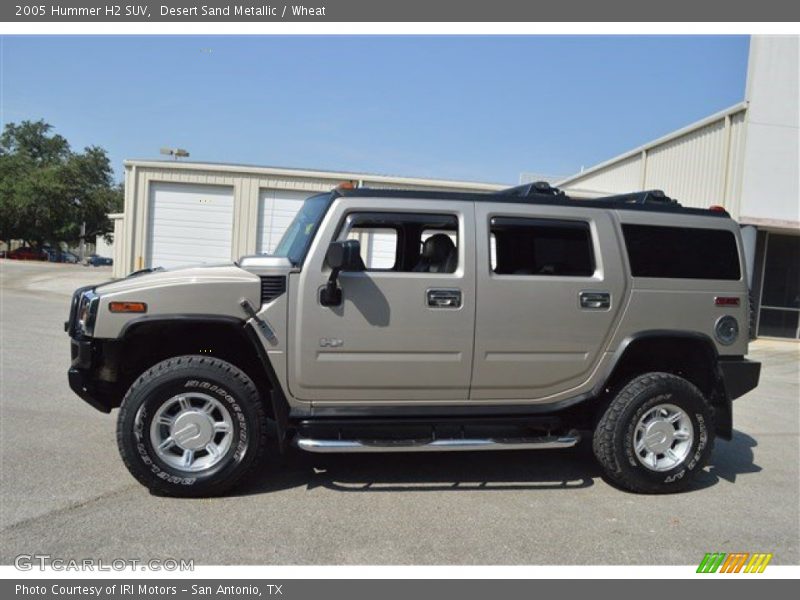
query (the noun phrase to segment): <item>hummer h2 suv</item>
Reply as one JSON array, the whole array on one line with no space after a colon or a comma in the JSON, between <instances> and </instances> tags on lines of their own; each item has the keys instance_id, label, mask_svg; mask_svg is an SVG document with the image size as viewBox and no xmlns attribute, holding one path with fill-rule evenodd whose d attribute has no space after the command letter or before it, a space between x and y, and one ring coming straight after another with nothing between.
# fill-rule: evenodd
<instances>
[{"instance_id":1,"label":"hummer h2 suv","mask_svg":"<svg viewBox=\"0 0 800 600\"><path fill-rule=\"evenodd\" d=\"M137 272L120 280L75 291L66 328L72 339L71 389L103 413L119 407L117 437L120 454L132 475L156 494L180 496L219 495L287 446L315 453L398 452L568 448L588 436L607 479L620 488L648 494L683 490L708 462L715 438L732 438L732 401L756 387L761 364L747 360L748 288L739 227L724 210L687 208L656 190L580 201L540 182L496 193L454 193L342 188L308 197L272 254L245 257L232 264Z\"/></svg>"}]
</instances>

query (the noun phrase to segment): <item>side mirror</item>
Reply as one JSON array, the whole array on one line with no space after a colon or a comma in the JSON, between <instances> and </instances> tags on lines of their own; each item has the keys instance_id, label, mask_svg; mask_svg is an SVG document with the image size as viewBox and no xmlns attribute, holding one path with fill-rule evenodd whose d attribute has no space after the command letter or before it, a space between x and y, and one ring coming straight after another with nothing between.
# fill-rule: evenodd
<instances>
[{"instance_id":1,"label":"side mirror","mask_svg":"<svg viewBox=\"0 0 800 600\"><path fill-rule=\"evenodd\" d=\"M360 242L357 240L331 241L326 254L326 263L335 271L354 271L361 270L360 257Z\"/></svg>"},{"instance_id":2,"label":"side mirror","mask_svg":"<svg viewBox=\"0 0 800 600\"><path fill-rule=\"evenodd\" d=\"M363 269L363 264L360 257L360 242L356 240L332 241L326 253L326 261L332 270L325 288L320 291L320 303L324 306L339 306L342 302L342 291L338 284L338 276L341 271L358 271Z\"/></svg>"}]
</instances>

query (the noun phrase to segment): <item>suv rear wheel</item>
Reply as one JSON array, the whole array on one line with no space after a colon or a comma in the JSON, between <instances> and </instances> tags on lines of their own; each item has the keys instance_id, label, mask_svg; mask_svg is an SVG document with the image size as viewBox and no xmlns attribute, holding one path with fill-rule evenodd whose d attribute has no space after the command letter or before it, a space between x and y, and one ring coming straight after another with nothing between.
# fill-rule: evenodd
<instances>
[{"instance_id":1,"label":"suv rear wheel","mask_svg":"<svg viewBox=\"0 0 800 600\"><path fill-rule=\"evenodd\" d=\"M134 477L155 493L174 496L206 496L219 494L230 488L258 462L265 452L267 426L264 406L251 379L237 367L219 359L201 356L180 356L158 363L139 377L129 389L123 401L118 419L117 436L119 450L128 469Z\"/></svg>"},{"instance_id":2,"label":"suv rear wheel","mask_svg":"<svg viewBox=\"0 0 800 600\"><path fill-rule=\"evenodd\" d=\"M612 401L594 431L593 447L595 455L611 481L623 488L640 493L668 493L684 489L708 461L713 447L714 435L713 409L699 390L685 379L668 373L648 373L637 377L627 384Z\"/></svg>"}]
</instances>

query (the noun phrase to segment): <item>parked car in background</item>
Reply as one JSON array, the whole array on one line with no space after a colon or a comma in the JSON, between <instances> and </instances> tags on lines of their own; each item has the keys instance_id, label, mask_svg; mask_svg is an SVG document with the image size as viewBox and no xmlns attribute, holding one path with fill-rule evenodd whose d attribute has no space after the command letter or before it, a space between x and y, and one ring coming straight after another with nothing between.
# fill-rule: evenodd
<instances>
[{"instance_id":1,"label":"parked car in background","mask_svg":"<svg viewBox=\"0 0 800 600\"><path fill-rule=\"evenodd\" d=\"M79 257L75 254L69 251L61 252L61 262L72 264L76 264L80 262Z\"/></svg>"},{"instance_id":2,"label":"parked car in background","mask_svg":"<svg viewBox=\"0 0 800 600\"><path fill-rule=\"evenodd\" d=\"M47 254L49 262L54 262L74 264L79 262L78 256L72 252L46 246L42 250Z\"/></svg>"},{"instance_id":3,"label":"parked car in background","mask_svg":"<svg viewBox=\"0 0 800 600\"><path fill-rule=\"evenodd\" d=\"M21 247L7 253L6 258L18 260L26 260L45 261L49 260L48 254L43 250L30 247Z\"/></svg>"},{"instance_id":4,"label":"parked car in background","mask_svg":"<svg viewBox=\"0 0 800 600\"><path fill-rule=\"evenodd\" d=\"M86 266L91 266L95 267L102 266L109 266L113 265L113 258L104 257L94 254L87 258L85 262Z\"/></svg>"}]
</instances>

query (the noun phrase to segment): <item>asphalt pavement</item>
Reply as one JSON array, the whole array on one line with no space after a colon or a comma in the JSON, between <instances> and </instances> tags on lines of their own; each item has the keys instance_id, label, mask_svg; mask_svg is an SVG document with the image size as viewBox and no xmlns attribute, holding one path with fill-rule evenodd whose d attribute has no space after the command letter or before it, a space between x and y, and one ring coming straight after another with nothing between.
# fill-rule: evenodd
<instances>
[{"instance_id":1,"label":"asphalt pavement","mask_svg":"<svg viewBox=\"0 0 800 600\"><path fill-rule=\"evenodd\" d=\"M735 439L717 442L710 465L689 492L666 496L643 496L620 491L605 482L586 442L571 450L468 453L321 456L293 453L269 465L225 498L189 500L153 497L127 473L116 450L115 415L100 414L73 394L68 387L69 341L63 330L71 289L111 277L109 269L0 260L0 564L11 564L16 555L42 553L61 558L193 559L196 564L698 564L706 552L773 552L773 564L800 563L800 432L800 344L762 340L751 345L751 357L764 362L760 388L734 403Z\"/></svg>"}]
</instances>

